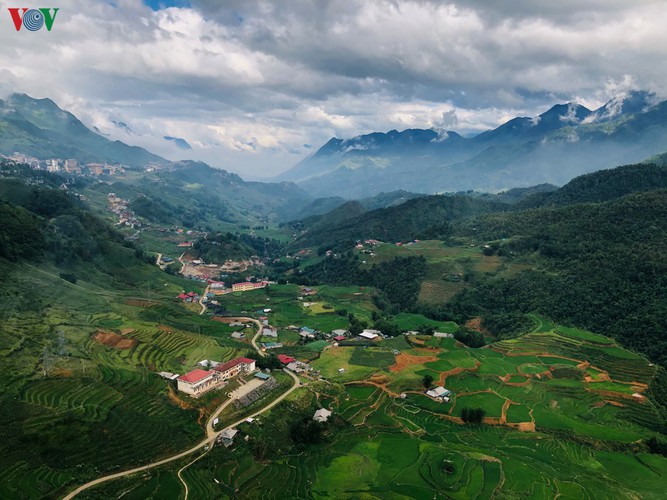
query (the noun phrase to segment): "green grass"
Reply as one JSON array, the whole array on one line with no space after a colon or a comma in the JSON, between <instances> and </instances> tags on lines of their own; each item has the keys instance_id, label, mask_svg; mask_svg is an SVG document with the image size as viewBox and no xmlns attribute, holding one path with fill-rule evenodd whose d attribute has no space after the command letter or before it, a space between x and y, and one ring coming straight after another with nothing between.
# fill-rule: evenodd
<instances>
[{"instance_id":1,"label":"green grass","mask_svg":"<svg viewBox=\"0 0 667 500\"><path fill-rule=\"evenodd\" d=\"M364 366L382 368L387 367L395 362L395 357L391 352L375 349L377 348L368 348L356 347L353 351L348 362L352 365Z\"/></svg>"},{"instance_id":2,"label":"green grass","mask_svg":"<svg viewBox=\"0 0 667 500\"><path fill-rule=\"evenodd\" d=\"M400 313L393 318L393 322L402 330L415 330L421 326L433 326L437 331L447 333L453 333L458 329L458 325L451 321L446 321L442 322L431 320L420 314L406 313Z\"/></svg>"},{"instance_id":3,"label":"green grass","mask_svg":"<svg viewBox=\"0 0 667 500\"><path fill-rule=\"evenodd\" d=\"M500 418L502 407L505 402L505 399L493 393L482 392L474 394L458 396L456 398L454 409L452 414L456 416L461 416L461 412L463 408L482 408L486 413L486 417L491 417Z\"/></svg>"},{"instance_id":4,"label":"green grass","mask_svg":"<svg viewBox=\"0 0 667 500\"><path fill-rule=\"evenodd\" d=\"M528 407L521 405L516 405L512 404L509 407L506 414L507 422L514 423L527 422L531 421L530 413L530 409Z\"/></svg>"},{"instance_id":5,"label":"green grass","mask_svg":"<svg viewBox=\"0 0 667 500\"><path fill-rule=\"evenodd\" d=\"M558 326L556 330L558 334L568 337L583 341L605 345L613 344L613 340L609 338L583 330L575 328L571 328L562 326Z\"/></svg>"}]
</instances>

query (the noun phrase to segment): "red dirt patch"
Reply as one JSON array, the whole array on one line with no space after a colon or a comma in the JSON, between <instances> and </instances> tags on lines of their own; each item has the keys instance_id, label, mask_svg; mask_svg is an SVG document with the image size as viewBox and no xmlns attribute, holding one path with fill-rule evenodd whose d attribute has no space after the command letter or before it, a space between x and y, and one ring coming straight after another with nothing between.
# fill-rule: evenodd
<instances>
[{"instance_id":1,"label":"red dirt patch","mask_svg":"<svg viewBox=\"0 0 667 500\"><path fill-rule=\"evenodd\" d=\"M190 409L193 407L188 403L179 398L174 392L171 386L167 386L168 388L169 398L180 408L185 410Z\"/></svg>"},{"instance_id":2,"label":"red dirt patch","mask_svg":"<svg viewBox=\"0 0 667 500\"><path fill-rule=\"evenodd\" d=\"M522 423L514 424L507 424L513 427L516 425L516 427L519 431L526 432L534 432L536 431L535 422L520 422Z\"/></svg>"},{"instance_id":3,"label":"red dirt patch","mask_svg":"<svg viewBox=\"0 0 667 500\"><path fill-rule=\"evenodd\" d=\"M467 321L464 326L471 329L479 332L485 334L490 334L489 330L483 327L482 324L482 318L480 317L474 317Z\"/></svg>"},{"instance_id":4,"label":"red dirt patch","mask_svg":"<svg viewBox=\"0 0 667 500\"><path fill-rule=\"evenodd\" d=\"M412 355L404 353L401 353L395 357L395 364L390 366L389 369L390 371L395 373L403 370L412 365L421 364L434 361L438 361L438 357L430 355L426 356L420 356Z\"/></svg>"},{"instance_id":5,"label":"red dirt patch","mask_svg":"<svg viewBox=\"0 0 667 500\"><path fill-rule=\"evenodd\" d=\"M99 330L94 336L93 339L101 344L119 349L130 349L137 343L137 339L131 339L125 338L115 333L111 332L107 332Z\"/></svg>"}]
</instances>

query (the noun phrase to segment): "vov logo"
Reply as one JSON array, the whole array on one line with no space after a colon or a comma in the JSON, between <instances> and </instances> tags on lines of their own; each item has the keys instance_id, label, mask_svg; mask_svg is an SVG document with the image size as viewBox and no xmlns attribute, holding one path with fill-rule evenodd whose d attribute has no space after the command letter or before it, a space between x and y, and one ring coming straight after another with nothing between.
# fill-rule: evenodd
<instances>
[{"instance_id":1,"label":"vov logo","mask_svg":"<svg viewBox=\"0 0 667 500\"><path fill-rule=\"evenodd\" d=\"M7 8L10 14L14 24L16 31L20 31L22 26L29 31L38 31L44 26L46 26L47 31L51 31L54 22L59 8L40 8L36 9L20 8Z\"/></svg>"}]
</instances>

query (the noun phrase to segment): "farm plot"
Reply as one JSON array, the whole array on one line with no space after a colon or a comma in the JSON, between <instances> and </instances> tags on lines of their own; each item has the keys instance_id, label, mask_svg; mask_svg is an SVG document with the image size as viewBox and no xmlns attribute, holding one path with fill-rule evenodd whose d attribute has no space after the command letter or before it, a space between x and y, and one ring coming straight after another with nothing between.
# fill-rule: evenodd
<instances>
[{"instance_id":1,"label":"farm plot","mask_svg":"<svg viewBox=\"0 0 667 500\"><path fill-rule=\"evenodd\" d=\"M455 404L452 410L452 415L460 417L463 408L482 408L486 413L486 417L499 418L502 416L502 409L506 400L497 394L490 392L478 392L478 393L459 395L456 397Z\"/></svg>"}]
</instances>

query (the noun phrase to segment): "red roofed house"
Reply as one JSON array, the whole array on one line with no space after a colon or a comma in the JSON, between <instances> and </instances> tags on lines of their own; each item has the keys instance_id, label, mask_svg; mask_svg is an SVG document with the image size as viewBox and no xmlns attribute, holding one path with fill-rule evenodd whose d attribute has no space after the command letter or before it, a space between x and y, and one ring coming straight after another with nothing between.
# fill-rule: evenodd
<instances>
[{"instance_id":1,"label":"red roofed house","mask_svg":"<svg viewBox=\"0 0 667 500\"><path fill-rule=\"evenodd\" d=\"M218 382L215 371L196 369L177 378L177 386L178 390L190 395L196 397L206 392L216 386Z\"/></svg>"},{"instance_id":2,"label":"red roofed house","mask_svg":"<svg viewBox=\"0 0 667 500\"><path fill-rule=\"evenodd\" d=\"M295 358L292 357L284 354L279 354L277 357L281 363L286 365L295 361Z\"/></svg>"},{"instance_id":3,"label":"red roofed house","mask_svg":"<svg viewBox=\"0 0 667 500\"><path fill-rule=\"evenodd\" d=\"M214 369L218 376L223 381L238 375L241 373L248 373L255 370L255 361L254 359L240 357L218 365Z\"/></svg>"},{"instance_id":4,"label":"red roofed house","mask_svg":"<svg viewBox=\"0 0 667 500\"><path fill-rule=\"evenodd\" d=\"M187 295L183 293L182 293L180 294L179 294L177 298L181 300L184 300L188 298L188 295Z\"/></svg>"},{"instance_id":5,"label":"red roofed house","mask_svg":"<svg viewBox=\"0 0 667 500\"><path fill-rule=\"evenodd\" d=\"M346 340L346 337L342 335L339 335L333 338L335 339L333 340L338 341L342 341Z\"/></svg>"}]
</instances>

